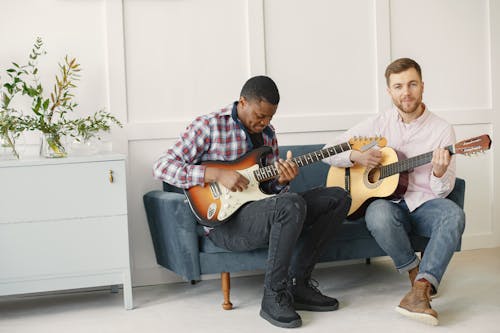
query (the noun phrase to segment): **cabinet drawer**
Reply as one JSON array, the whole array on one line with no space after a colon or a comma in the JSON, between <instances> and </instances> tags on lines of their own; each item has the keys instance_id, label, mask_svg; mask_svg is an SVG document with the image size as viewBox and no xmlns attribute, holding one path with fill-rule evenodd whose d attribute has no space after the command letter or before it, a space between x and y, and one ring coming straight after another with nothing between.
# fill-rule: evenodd
<instances>
[{"instance_id":1,"label":"cabinet drawer","mask_svg":"<svg viewBox=\"0 0 500 333\"><path fill-rule=\"evenodd\" d=\"M30 166L5 167L0 169L1 188L0 193L0 223L11 223L25 221L32 221L90 217L95 216L108 216L126 214L126 190L125 165L124 160L114 160L97 162L57 164L50 164ZM111 172L113 180L109 181Z\"/></svg>"},{"instance_id":2,"label":"cabinet drawer","mask_svg":"<svg viewBox=\"0 0 500 333\"><path fill-rule=\"evenodd\" d=\"M109 217L37 222L27 222L0 224L0 284L11 281L38 280L49 279L56 276L79 276L90 275L129 267L127 215Z\"/></svg>"}]
</instances>

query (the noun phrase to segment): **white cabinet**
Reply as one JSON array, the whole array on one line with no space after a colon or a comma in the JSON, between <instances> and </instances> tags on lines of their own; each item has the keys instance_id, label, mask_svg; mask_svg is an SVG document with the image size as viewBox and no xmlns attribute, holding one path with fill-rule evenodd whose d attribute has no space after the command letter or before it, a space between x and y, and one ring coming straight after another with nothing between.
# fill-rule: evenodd
<instances>
[{"instance_id":1,"label":"white cabinet","mask_svg":"<svg viewBox=\"0 0 500 333\"><path fill-rule=\"evenodd\" d=\"M130 269L127 213L125 157L119 153L93 156L71 157L59 159L41 159L10 161L0 161L0 295L6 295L121 284L123 288L125 308L129 309L133 307Z\"/></svg>"}]
</instances>

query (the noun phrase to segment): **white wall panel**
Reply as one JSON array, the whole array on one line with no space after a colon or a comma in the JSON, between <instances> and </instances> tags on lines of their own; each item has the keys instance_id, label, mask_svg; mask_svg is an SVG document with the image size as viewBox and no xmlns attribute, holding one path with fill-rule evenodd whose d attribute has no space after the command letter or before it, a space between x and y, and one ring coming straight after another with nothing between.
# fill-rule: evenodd
<instances>
[{"instance_id":1,"label":"white wall panel","mask_svg":"<svg viewBox=\"0 0 500 333\"><path fill-rule=\"evenodd\" d=\"M151 281L151 278L147 278L147 274L154 268L158 271L165 270L156 264L156 259L153 248L152 240L148 226L142 198L144 194L151 190L156 189L160 190L162 186L160 181L153 179L152 172L153 163L165 149L173 144L173 140L151 140L132 142L129 145L129 154L134 157L129 164L129 174L134 176L129 182L131 191L128 192L128 199L130 211L130 225L129 223L131 246L131 254L134 271L139 272L140 276L133 276L133 281L140 281L141 285L147 281ZM171 274L173 278L175 274Z\"/></svg>"},{"instance_id":2,"label":"white wall panel","mask_svg":"<svg viewBox=\"0 0 500 333\"><path fill-rule=\"evenodd\" d=\"M432 109L472 110L476 109L491 108L490 59L490 43L488 1L484 0L442 0L438 1L430 0L415 1L407 0L394 0L390 2L392 54L393 59L404 57L414 58L422 67L425 86L425 100Z\"/></svg>"},{"instance_id":3,"label":"white wall panel","mask_svg":"<svg viewBox=\"0 0 500 333\"><path fill-rule=\"evenodd\" d=\"M335 135L389 104L382 76L388 61L403 56L414 57L423 67L426 87L424 99L431 109L455 125L458 140L484 133L491 133L495 148L495 136L499 123L499 93L500 7L498 0L334 0L81 0L0 0L0 69L5 69L11 61L25 58L36 36L42 36L49 52L40 63L44 80L50 81L57 70L57 63L67 54L77 57L83 66L82 78L76 93L82 112L92 112L105 105L126 122L124 130L113 129L115 147L128 155L128 206L134 285L180 281L179 277L156 264L141 196L149 190L161 188L161 183L152 178L151 167L155 159L169 146L193 117L213 110L237 98L242 84L251 75L267 73L277 81L282 97L278 114L273 121L278 131L281 144L326 143ZM492 184L498 184L498 155L493 149L485 154L470 158L457 155L457 174L467 181L466 202L467 226L462 245L466 249L500 245L498 193Z\"/></svg>"},{"instance_id":4,"label":"white wall panel","mask_svg":"<svg viewBox=\"0 0 500 333\"><path fill-rule=\"evenodd\" d=\"M466 228L464 234L464 242L463 246L465 249L482 247L492 243L486 240L486 236L491 237L493 231L492 226L492 214L491 207L493 195L493 190L491 186L491 180L493 176L492 161L493 151L487 151L485 152L469 156L459 155L456 156L457 166L456 175L466 180L466 194L465 198L466 224ZM459 141L482 134L491 134L491 129L489 125L470 125L466 126L455 126L457 141Z\"/></svg>"},{"instance_id":5,"label":"white wall panel","mask_svg":"<svg viewBox=\"0 0 500 333\"><path fill-rule=\"evenodd\" d=\"M465 91L455 76L447 77L434 74L433 66L440 65L440 56L413 49L414 41L440 45L429 30L424 37L418 32L412 40L402 37L410 31L398 12L411 11L416 5L411 2L394 5L393 1L315 1L308 3L303 1L253 0L230 5L225 13L241 24L235 33L241 38L221 37L232 49L230 66L237 69L225 86L210 85L204 96L195 88L208 72L190 70L189 66L221 68L220 59L207 53L190 54L197 48L191 44L209 37L195 25L183 26L186 15L199 15L205 5L192 1L140 1L124 0L124 14L129 122L126 133L129 143L129 203L133 276L135 285L179 281L179 277L156 264L142 202L142 195L152 189L158 189L162 185L151 177L151 164L173 141L190 119L199 114L208 112L237 95L242 84L249 75L267 73L277 81L282 95L279 111L274 123L279 133L281 144L328 142L330 138L389 103L380 77L391 58L410 54L422 64L426 81L425 99L431 108L455 125L458 140L491 131L490 123L493 118L490 99L489 71L489 33L484 21L488 13L484 3L469 1L465 5L477 10L450 18L452 24L459 26L465 18L476 30L470 35L461 30L463 41L474 50L458 57L455 63L445 63L444 69L449 73L462 62L486 56L486 61L473 71L462 71L463 79L478 82L473 90ZM463 241L463 249L495 246L494 225L491 206L495 195L488 181L493 172L492 152L472 158L457 156L457 174L467 181L466 207L467 226ZM180 47L182 55L172 53L171 44ZM440 6L430 2L424 5L430 10ZM449 98L450 91L461 95L453 100ZM204 97L198 100L190 100L186 95ZM175 79L186 82L182 90ZM440 25L437 17L429 25ZM181 31L173 30L179 25L184 27ZM218 16L208 8L209 15ZM483 171L476 172L480 164ZM155 66L143 67L152 62ZM143 83L152 78L149 85Z\"/></svg>"},{"instance_id":6,"label":"white wall panel","mask_svg":"<svg viewBox=\"0 0 500 333\"><path fill-rule=\"evenodd\" d=\"M184 119L189 120L200 114L207 113L232 102L239 94L239 89L248 76L248 57L246 23L246 2L242 0L216 0L212 1L196 0L173 1L139 0L124 0L124 13L129 121L133 123L138 122L154 122Z\"/></svg>"},{"instance_id":7,"label":"white wall panel","mask_svg":"<svg viewBox=\"0 0 500 333\"><path fill-rule=\"evenodd\" d=\"M332 1L326 0L304 1L270 0L264 2L267 73L277 80L282 95L281 110L286 110L287 114L301 115L347 113L375 112L377 107L376 102L376 92L373 88L376 84L374 33L375 7L372 1Z\"/></svg>"},{"instance_id":8,"label":"white wall panel","mask_svg":"<svg viewBox=\"0 0 500 333\"><path fill-rule=\"evenodd\" d=\"M47 53L39 58L38 62L40 81L44 87L47 98L55 85L55 75L59 75L58 63L63 63L65 56L75 57L80 64L82 69L80 81L76 82L77 87L74 91L79 106L76 110L76 116L93 113L102 108L107 107L107 92L106 81L108 74L105 61L106 43L105 36L106 26L104 4L104 0L87 1L81 0L68 1L52 0L28 0L8 1L2 0L0 4L0 75L3 82L7 79L5 69L10 68L13 61L20 65L28 63L28 57L37 37L41 37L44 42L44 47ZM14 104L22 106L29 112L29 101L20 97Z\"/></svg>"}]
</instances>

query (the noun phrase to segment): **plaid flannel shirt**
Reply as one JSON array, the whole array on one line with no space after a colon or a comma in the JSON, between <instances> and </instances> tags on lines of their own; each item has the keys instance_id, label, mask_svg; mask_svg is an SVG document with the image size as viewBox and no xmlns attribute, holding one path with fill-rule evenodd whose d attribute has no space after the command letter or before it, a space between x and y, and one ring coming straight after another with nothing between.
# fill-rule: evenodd
<instances>
[{"instance_id":1,"label":"plaid flannel shirt","mask_svg":"<svg viewBox=\"0 0 500 333\"><path fill-rule=\"evenodd\" d=\"M253 145L246 129L237 117L236 102L218 111L198 117L187 127L175 144L162 155L154 165L153 170L154 177L175 186L186 189L198 185L204 186L204 176L206 167L199 163L206 161L233 161L245 154L253 149ZM270 125L263 130L264 145L272 148L273 153L265 157L264 164L268 165L273 163L280 157L274 128ZM282 186L275 180L261 184L261 188L267 193L277 193L287 191L289 186Z\"/></svg>"}]
</instances>

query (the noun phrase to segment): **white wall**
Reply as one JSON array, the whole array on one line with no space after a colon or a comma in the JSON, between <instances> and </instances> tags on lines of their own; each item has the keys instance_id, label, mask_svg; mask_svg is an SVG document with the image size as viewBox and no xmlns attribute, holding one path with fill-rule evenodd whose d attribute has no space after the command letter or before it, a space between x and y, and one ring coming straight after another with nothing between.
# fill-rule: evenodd
<instances>
[{"instance_id":1,"label":"white wall","mask_svg":"<svg viewBox=\"0 0 500 333\"><path fill-rule=\"evenodd\" d=\"M49 52L43 59L46 81L51 80L56 69L55 64L67 53L78 58L84 70L77 94L83 112L93 112L104 105L126 123L125 129L113 131L114 149L128 154L128 199L133 278L135 285L179 281L177 276L156 264L141 197L150 189L159 189L162 185L151 178L151 164L171 144L193 116L211 111L237 99L241 86L250 75L269 74L278 84L282 97L275 123L282 144L327 142L330 137L389 105L383 75L386 65L395 58L406 56L416 59L422 66L426 87L424 99L428 107L454 124L459 140L487 132L495 142L495 132L500 123L500 0L359 0L315 1L279 0L0 0L0 74L14 60L21 61L27 55L36 36L42 36ZM463 241L463 249L500 246L499 195L499 174L500 156L492 150L483 155L472 158L457 156L458 175L467 180L466 206L467 226Z\"/></svg>"}]
</instances>

